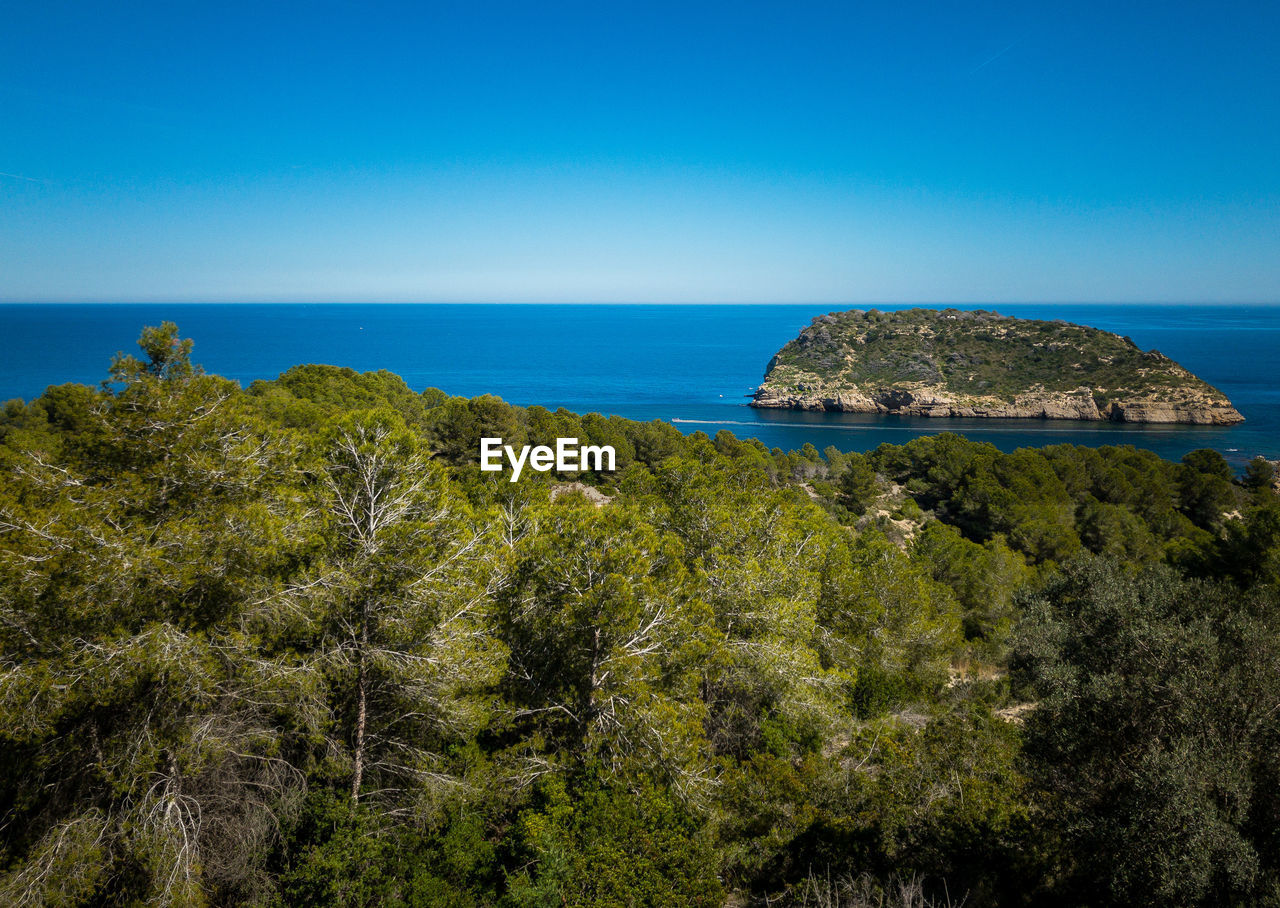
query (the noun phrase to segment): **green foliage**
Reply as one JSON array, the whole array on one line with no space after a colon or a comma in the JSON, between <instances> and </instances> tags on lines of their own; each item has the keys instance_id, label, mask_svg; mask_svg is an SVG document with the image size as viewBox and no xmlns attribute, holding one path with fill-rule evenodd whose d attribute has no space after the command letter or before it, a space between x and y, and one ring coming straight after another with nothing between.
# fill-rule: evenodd
<instances>
[{"instance_id":1,"label":"green foliage","mask_svg":"<svg viewBox=\"0 0 1280 908\"><path fill-rule=\"evenodd\" d=\"M707 608L689 595L689 583L674 540L632 523L625 512L600 512L585 503L539 515L528 534L514 546L508 582L499 595L499 623L511 664L504 687L521 724L557 742L567 755L600 761L613 774L634 767L659 774L681 789L700 784L701 723L705 707L698 697L699 665L716 642Z\"/></svg>"},{"instance_id":2,"label":"green foliage","mask_svg":"<svg viewBox=\"0 0 1280 908\"><path fill-rule=\"evenodd\" d=\"M2 784L9 828L7 874L0 882L5 901L153 898L176 903L199 903L208 891L248 897L269 886L259 864L276 816L288 812L304 780L305 755L297 747L316 727L301 703L313 678L281 641L279 626L256 611L307 547L294 525L299 509L281 490L294 479L285 449L240 406L232 384L200 374L185 361L190 344L176 342L169 327L142 336L151 364L117 358L115 376L123 385L76 412L58 460L10 435L0 499L0 610L6 674L0 689L0 762L9 769ZM53 395L44 411L65 412L66 395Z\"/></svg>"},{"instance_id":3,"label":"green foliage","mask_svg":"<svg viewBox=\"0 0 1280 908\"><path fill-rule=\"evenodd\" d=\"M831 877L869 872L884 878L896 872L927 875L934 880L940 898L951 880L951 892L965 891L1016 902L1020 887L1027 886L1034 870L1020 850L1027 842L1028 809L1023 795L1024 781L1015 766L1019 752L1017 731L978 703L917 724L892 717L865 725L828 758L813 754L799 761L760 753L728 772L718 795L727 819L719 827L730 880L773 899L803 884L813 873Z\"/></svg>"},{"instance_id":4,"label":"green foliage","mask_svg":"<svg viewBox=\"0 0 1280 908\"><path fill-rule=\"evenodd\" d=\"M1067 392L1089 386L1100 410L1111 400L1138 395L1182 392L1225 404L1222 394L1155 350L1142 352L1129 340L1101 330L1059 321L1052 322L1009 317L986 311L915 309L888 312L852 310L819 316L792 341L785 345L771 362L765 381L786 389L814 379L875 390L903 384L909 388L921 383L938 386L958 395L1001 397L1007 399L1034 388Z\"/></svg>"},{"instance_id":5,"label":"green foliage","mask_svg":"<svg viewBox=\"0 0 1280 908\"><path fill-rule=\"evenodd\" d=\"M1247 466L1242 479L1244 487L1256 493L1268 493L1273 492L1277 477L1275 465L1260 456L1252 459Z\"/></svg>"},{"instance_id":6,"label":"green foliage","mask_svg":"<svg viewBox=\"0 0 1280 908\"><path fill-rule=\"evenodd\" d=\"M1146 901L1182 905L1256 903L1274 896L1280 872L1275 829L1280 690L1280 629L1275 591L1242 597L1233 589L1179 578L1167 569L1152 569L1135 576L1108 561L1074 563L1031 601L1015 659L1020 680L1039 701L1028 721L1027 753L1033 778L1046 795L1050 820L1065 842L1065 883L1070 898L1118 904Z\"/></svg>"},{"instance_id":7,"label":"green foliage","mask_svg":"<svg viewBox=\"0 0 1280 908\"><path fill-rule=\"evenodd\" d=\"M1220 454L1198 452L1181 464L1171 464L1150 453L1129 447L1093 449L1062 445L1003 454L993 447L946 433L916 439L902 447L882 446L870 456L877 471L903 486L924 507L974 541L986 544L998 538L1036 565L1058 562L1085 548L1096 553L1116 555L1141 564L1172 556L1186 563L1188 553L1202 553L1213 545L1213 537L1203 529L1217 527L1236 502Z\"/></svg>"},{"instance_id":8,"label":"green foliage","mask_svg":"<svg viewBox=\"0 0 1280 908\"><path fill-rule=\"evenodd\" d=\"M473 399L452 398L431 411L431 434L434 449L450 464L478 463L481 437L503 438L504 443L518 449L528 440L514 410L499 398L491 395L483 395Z\"/></svg>"},{"instance_id":9,"label":"green foliage","mask_svg":"<svg viewBox=\"0 0 1280 908\"><path fill-rule=\"evenodd\" d=\"M1178 474L1178 487L1181 510L1198 526L1211 527L1215 525L1224 511L1230 507L1234 500L1231 482L1232 472L1220 453L1208 450L1197 450L1189 453L1182 458L1182 468Z\"/></svg>"},{"instance_id":10,"label":"green foliage","mask_svg":"<svg viewBox=\"0 0 1280 908\"><path fill-rule=\"evenodd\" d=\"M817 623L822 629L824 659L830 664L861 670L864 680L855 691L855 698L887 707L903 699L892 694L899 691L915 699L937 689L946 678L947 666L958 645L960 636L958 607L948 589L932 580L921 566L912 563L908 556L881 536L868 532L828 552L818 604Z\"/></svg>"},{"instance_id":11,"label":"green foliage","mask_svg":"<svg viewBox=\"0 0 1280 908\"><path fill-rule=\"evenodd\" d=\"M258 397L264 410L275 420L292 427L307 427L321 424L329 417L351 411L374 409L381 407L396 410L411 426L424 427L427 423L427 411L431 409L430 397L416 395L399 376L384 370L360 374L349 368L313 364L296 366L286 371L274 382L255 382L250 388L250 393Z\"/></svg>"},{"instance_id":12,"label":"green foliage","mask_svg":"<svg viewBox=\"0 0 1280 908\"><path fill-rule=\"evenodd\" d=\"M1083 544L1092 553L1117 557L1138 564L1151 562L1158 559L1160 551L1157 541L1139 517L1126 507L1089 498L1077 508L1075 520Z\"/></svg>"},{"instance_id":13,"label":"green foliage","mask_svg":"<svg viewBox=\"0 0 1280 908\"><path fill-rule=\"evenodd\" d=\"M676 905L816 897L910 880L919 897L1014 905L1043 896L1093 904L1158 894L1162 903L1261 902L1274 885L1279 843L1275 588L1280 582L1280 511L1258 466L1237 486L1219 456L1199 451L1175 465L1139 449L1060 446L1009 453L947 433L864 454L769 449L726 433L682 435L674 426L414 391L395 375L306 364L244 390L191 364L191 345L169 324L142 332L142 357L117 356L103 388L63 385L0 411L0 900L7 904ZM617 449L617 473L527 474L516 484L475 467L480 436L538 444L563 436ZM850 517L874 507L892 513L891 536ZM1017 656L1019 704L1003 678L1013 634ZM593 486L609 498L564 493L567 479ZM893 320L868 315L869 327L886 333ZM1086 549L1113 562L1074 563Z\"/></svg>"},{"instance_id":14,"label":"green foliage","mask_svg":"<svg viewBox=\"0 0 1280 908\"><path fill-rule=\"evenodd\" d=\"M628 788L602 782L588 775L570 790L557 778L540 785L536 805L520 814L514 846L523 868L511 876L504 904L514 906L672 906L720 905L725 897L715 871L715 857L698 821L659 788L642 778Z\"/></svg>"},{"instance_id":15,"label":"green foliage","mask_svg":"<svg viewBox=\"0 0 1280 908\"><path fill-rule=\"evenodd\" d=\"M400 843L381 829L373 813L331 793L321 791L309 798L306 811L292 833L289 844L292 860L280 873L279 897L282 904L321 906L357 906L406 905L407 873L398 855Z\"/></svg>"},{"instance_id":16,"label":"green foliage","mask_svg":"<svg viewBox=\"0 0 1280 908\"><path fill-rule=\"evenodd\" d=\"M194 370L189 358L194 345L192 340L179 338L176 324L166 321L159 327L144 327L137 344L148 358L145 362L131 355L118 353L112 361L110 372L112 381L128 384L136 382L145 375L160 379L180 379L190 376Z\"/></svg>"},{"instance_id":17,"label":"green foliage","mask_svg":"<svg viewBox=\"0 0 1280 908\"><path fill-rule=\"evenodd\" d=\"M495 904L500 886L498 847L483 817L475 812L452 810L437 825L424 829L413 825L388 823L385 816L365 805L354 805L347 796L320 789L313 792L288 830L274 870L280 882L272 903L280 905L332 906L397 906L401 908L447 908Z\"/></svg>"},{"instance_id":18,"label":"green foliage","mask_svg":"<svg viewBox=\"0 0 1280 908\"><path fill-rule=\"evenodd\" d=\"M844 457L844 470L839 479L840 503L851 512L860 516L874 500L877 492L877 482L874 468L864 455L853 453Z\"/></svg>"},{"instance_id":19,"label":"green foliage","mask_svg":"<svg viewBox=\"0 0 1280 908\"><path fill-rule=\"evenodd\" d=\"M358 412L333 420L320 439L328 547L307 573L285 589L285 601L308 621L308 646L323 663L331 689L327 704L350 749L353 801L361 797L367 771L381 792L399 793L402 779L441 773L439 751L445 745L482 727L487 717L485 689L500 676L502 652L489 629L483 609L497 556L490 538L473 526L465 503L452 491L443 467L426 460L419 440L392 410Z\"/></svg>"},{"instance_id":20,"label":"green foliage","mask_svg":"<svg viewBox=\"0 0 1280 908\"><path fill-rule=\"evenodd\" d=\"M967 539L956 529L936 521L929 521L914 542L914 554L924 564L929 566L933 579L944 584L953 592L962 611L962 628L966 639L986 641L996 648L1005 639L1018 613L1013 603L1014 595L1032 576L1023 558L1008 547L1003 537L995 536L980 545Z\"/></svg>"},{"instance_id":21,"label":"green foliage","mask_svg":"<svg viewBox=\"0 0 1280 908\"><path fill-rule=\"evenodd\" d=\"M1280 502L1272 501L1247 510L1243 519L1228 522L1221 537L1214 540L1198 555L1197 565L1202 572L1214 576L1229 577L1243 587L1264 586L1280 588Z\"/></svg>"}]
</instances>

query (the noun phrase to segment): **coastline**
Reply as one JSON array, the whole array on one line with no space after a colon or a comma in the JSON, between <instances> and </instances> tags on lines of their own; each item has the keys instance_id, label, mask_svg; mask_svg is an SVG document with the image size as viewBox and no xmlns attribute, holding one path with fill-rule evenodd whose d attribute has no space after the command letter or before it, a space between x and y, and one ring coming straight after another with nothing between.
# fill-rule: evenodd
<instances>
[{"instance_id":1,"label":"coastline","mask_svg":"<svg viewBox=\"0 0 1280 908\"><path fill-rule=\"evenodd\" d=\"M867 392L851 389L788 392L770 388L766 382L756 392L749 404L752 408L916 416L932 418L1027 419L1148 424L1229 426L1243 423L1246 419L1234 406L1203 402L1135 399L1109 401L1100 409L1087 389L1070 393L1034 392L1018 396L1011 402L995 398L962 398L932 391L886 389Z\"/></svg>"}]
</instances>

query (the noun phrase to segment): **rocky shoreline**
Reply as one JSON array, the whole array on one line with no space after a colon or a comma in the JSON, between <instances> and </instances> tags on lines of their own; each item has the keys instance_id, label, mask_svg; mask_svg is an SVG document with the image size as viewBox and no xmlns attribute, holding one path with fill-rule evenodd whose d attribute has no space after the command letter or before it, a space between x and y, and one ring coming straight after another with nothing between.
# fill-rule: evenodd
<instances>
[{"instance_id":1,"label":"rocky shoreline","mask_svg":"<svg viewBox=\"0 0 1280 908\"><path fill-rule=\"evenodd\" d=\"M864 391L856 388L782 390L773 388L766 382L756 392L749 406L758 408L859 413L893 414L940 418L1053 419L1136 423L1214 425L1230 425L1243 422L1244 418L1234 407L1211 401L1188 399L1181 400L1119 399L1105 402L1100 408L1089 389L1072 392L1031 392L1016 396L1012 402L992 397L959 397L941 389L884 389Z\"/></svg>"}]
</instances>

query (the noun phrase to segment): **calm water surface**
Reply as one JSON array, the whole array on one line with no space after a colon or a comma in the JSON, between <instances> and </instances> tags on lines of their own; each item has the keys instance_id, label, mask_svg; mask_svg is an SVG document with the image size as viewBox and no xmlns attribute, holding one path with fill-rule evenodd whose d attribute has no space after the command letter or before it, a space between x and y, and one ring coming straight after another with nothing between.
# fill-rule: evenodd
<instances>
[{"instance_id":1,"label":"calm water surface","mask_svg":"<svg viewBox=\"0 0 1280 908\"><path fill-rule=\"evenodd\" d=\"M297 363L333 363L363 371L386 368L401 375L417 391L432 385L461 396L494 393L513 403L672 421L685 432L726 430L786 449L833 445L843 450L868 450L883 442L901 443L920 435L954 430L1005 449L1065 442L1092 445L1133 443L1174 459L1200 446L1215 448L1239 465L1257 453L1280 459L1280 307L1109 305L1004 305L992 307L1007 315L1076 321L1132 337L1144 349L1157 348L1226 393L1248 420L1238 427L1150 427L1034 420L954 420L754 410L744 405L773 353L831 305L706 306L206 304L28 305L0 305L0 399L36 397L50 383L101 381L116 350L132 351L141 326L172 319L195 343L195 359L210 371L244 382L275 376Z\"/></svg>"}]
</instances>

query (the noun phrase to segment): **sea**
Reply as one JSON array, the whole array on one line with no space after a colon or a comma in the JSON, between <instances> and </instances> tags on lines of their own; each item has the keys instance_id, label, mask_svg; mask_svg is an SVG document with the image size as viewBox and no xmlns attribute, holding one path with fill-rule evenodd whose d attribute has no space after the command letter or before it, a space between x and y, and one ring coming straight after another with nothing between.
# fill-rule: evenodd
<instances>
[{"instance_id":1,"label":"sea","mask_svg":"<svg viewBox=\"0 0 1280 908\"><path fill-rule=\"evenodd\" d=\"M102 382L114 352L133 351L140 328L170 319L195 343L193 359L207 370L244 383L273 377L297 363L320 363L399 373L415 391L434 386L454 395L496 394L511 403L670 422L685 433L729 431L789 451L807 444L856 452L950 430L1007 450L1061 443L1096 446L1132 444L1174 460L1199 447L1218 450L1237 468L1256 455L1280 460L1280 306L1084 304L953 305L962 309L984 308L1012 316L1066 320L1129 336L1143 349L1158 349L1225 393L1247 419L1234 427L1156 426L1038 420L940 419L751 409L747 404L772 355L816 316L845 307L830 305L288 304L0 304L0 400L36 398L49 384Z\"/></svg>"}]
</instances>

